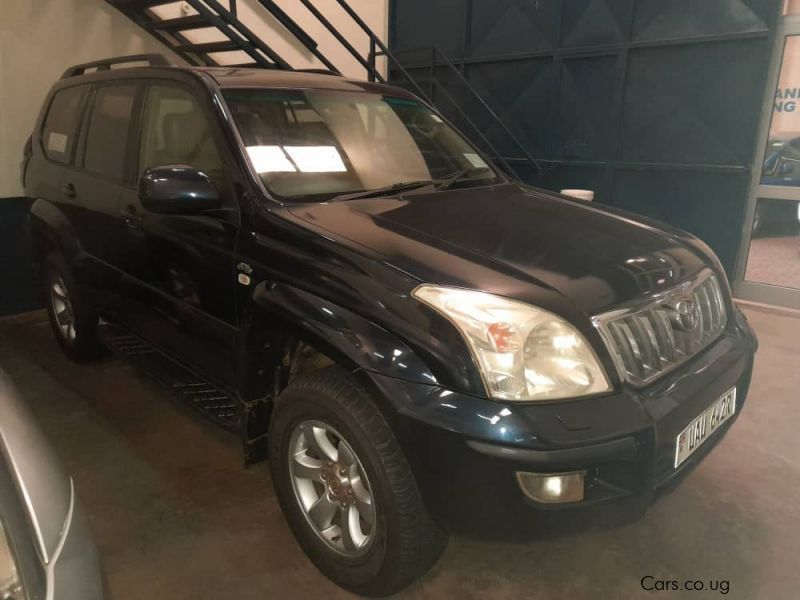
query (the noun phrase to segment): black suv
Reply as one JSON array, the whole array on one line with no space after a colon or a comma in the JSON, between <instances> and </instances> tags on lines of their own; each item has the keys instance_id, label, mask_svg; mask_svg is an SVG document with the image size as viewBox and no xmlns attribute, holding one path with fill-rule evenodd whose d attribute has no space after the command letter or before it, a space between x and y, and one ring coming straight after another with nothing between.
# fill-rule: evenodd
<instances>
[{"instance_id":1,"label":"black suv","mask_svg":"<svg viewBox=\"0 0 800 600\"><path fill-rule=\"evenodd\" d=\"M389 594L413 581L435 561L446 543L445 527L460 520L526 522L535 516L634 499L644 504L697 463L721 438L742 409L751 374L756 339L732 299L723 268L707 245L683 231L602 206L532 188L509 179L429 105L402 89L319 73L165 66L108 68L116 60L70 68L49 94L25 155L22 178L32 199L31 228L55 336L70 358L88 359L105 346L127 355L188 401L240 434L248 463L267 456L283 512L303 548L320 570L341 586L362 594Z\"/></svg>"}]
</instances>

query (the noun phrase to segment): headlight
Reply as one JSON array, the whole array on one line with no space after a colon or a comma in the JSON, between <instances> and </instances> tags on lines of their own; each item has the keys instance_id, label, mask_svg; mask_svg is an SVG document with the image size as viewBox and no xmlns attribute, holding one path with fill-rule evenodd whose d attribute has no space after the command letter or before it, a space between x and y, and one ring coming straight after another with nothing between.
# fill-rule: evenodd
<instances>
[{"instance_id":1,"label":"headlight","mask_svg":"<svg viewBox=\"0 0 800 600\"><path fill-rule=\"evenodd\" d=\"M480 370L488 392L492 398L515 401L534 401L576 397L609 391L611 388L604 371L591 347L576 329L558 316L537 307L478 291L421 284L411 295L435 309L449 319L462 333Z\"/></svg>"},{"instance_id":2,"label":"headlight","mask_svg":"<svg viewBox=\"0 0 800 600\"><path fill-rule=\"evenodd\" d=\"M12 550L5 532L2 521L0 521L0 599L5 600L24 600L25 596L22 586Z\"/></svg>"}]
</instances>

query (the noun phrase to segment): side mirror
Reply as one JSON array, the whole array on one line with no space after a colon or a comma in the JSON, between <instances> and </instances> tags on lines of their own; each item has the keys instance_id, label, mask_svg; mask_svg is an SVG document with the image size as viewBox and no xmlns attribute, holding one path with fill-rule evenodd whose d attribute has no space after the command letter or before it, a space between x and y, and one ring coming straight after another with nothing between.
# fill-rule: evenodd
<instances>
[{"instance_id":1,"label":"side mirror","mask_svg":"<svg viewBox=\"0 0 800 600\"><path fill-rule=\"evenodd\" d=\"M792 174L794 172L795 164L791 161L785 160L781 160L778 167L778 174L784 176Z\"/></svg>"},{"instance_id":2,"label":"side mirror","mask_svg":"<svg viewBox=\"0 0 800 600\"><path fill-rule=\"evenodd\" d=\"M193 215L209 210L221 208L222 204L218 190L206 175L197 169L184 165L167 165L146 169L139 181L138 190L141 203L144 208L155 213Z\"/></svg>"}]
</instances>

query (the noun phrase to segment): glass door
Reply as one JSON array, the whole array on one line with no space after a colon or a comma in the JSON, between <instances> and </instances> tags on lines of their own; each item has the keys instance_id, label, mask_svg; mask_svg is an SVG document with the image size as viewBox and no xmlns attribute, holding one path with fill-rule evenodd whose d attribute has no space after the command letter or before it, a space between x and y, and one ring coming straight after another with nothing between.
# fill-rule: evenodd
<instances>
[{"instance_id":1,"label":"glass door","mask_svg":"<svg viewBox=\"0 0 800 600\"><path fill-rule=\"evenodd\" d=\"M736 296L743 299L800 309L800 17L786 16L777 31L776 48L769 79L771 93L762 119L761 147L757 159L761 167L754 179L748 204L748 211L737 273ZM789 2L786 11L791 12L796 8Z\"/></svg>"}]
</instances>

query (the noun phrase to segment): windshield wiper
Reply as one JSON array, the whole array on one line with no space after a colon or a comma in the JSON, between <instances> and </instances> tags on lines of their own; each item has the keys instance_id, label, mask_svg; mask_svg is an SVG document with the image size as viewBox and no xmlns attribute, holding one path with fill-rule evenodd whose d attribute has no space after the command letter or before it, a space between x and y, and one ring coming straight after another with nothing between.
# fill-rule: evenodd
<instances>
[{"instance_id":1,"label":"windshield wiper","mask_svg":"<svg viewBox=\"0 0 800 600\"><path fill-rule=\"evenodd\" d=\"M374 197L408 191L436 183L431 180L419 180L417 181L401 182L386 186L362 191L335 196L327 201L342 201L365 198Z\"/></svg>"},{"instance_id":2,"label":"windshield wiper","mask_svg":"<svg viewBox=\"0 0 800 600\"><path fill-rule=\"evenodd\" d=\"M485 178L471 177L471 175L477 171L482 171L489 170L490 174L494 175L491 170L484 167L469 167L467 168L461 169L447 176L436 181L435 188L438 191L442 191L447 189L457 182L466 179L487 179Z\"/></svg>"}]
</instances>

